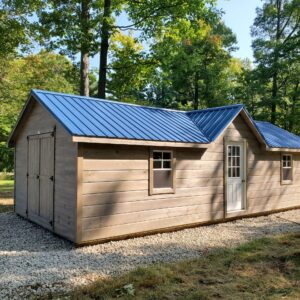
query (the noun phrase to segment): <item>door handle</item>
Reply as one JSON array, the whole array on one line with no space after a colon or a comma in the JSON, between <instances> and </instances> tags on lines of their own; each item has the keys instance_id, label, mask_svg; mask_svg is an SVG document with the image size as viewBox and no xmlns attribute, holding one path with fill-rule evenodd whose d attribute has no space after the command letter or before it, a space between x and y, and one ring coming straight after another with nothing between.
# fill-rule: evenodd
<instances>
[{"instance_id":1,"label":"door handle","mask_svg":"<svg viewBox=\"0 0 300 300\"><path fill-rule=\"evenodd\" d=\"M39 179L39 175L36 175L36 179Z\"/></svg>"},{"instance_id":2,"label":"door handle","mask_svg":"<svg viewBox=\"0 0 300 300\"><path fill-rule=\"evenodd\" d=\"M242 179L242 183L245 183L247 181L244 179Z\"/></svg>"}]
</instances>

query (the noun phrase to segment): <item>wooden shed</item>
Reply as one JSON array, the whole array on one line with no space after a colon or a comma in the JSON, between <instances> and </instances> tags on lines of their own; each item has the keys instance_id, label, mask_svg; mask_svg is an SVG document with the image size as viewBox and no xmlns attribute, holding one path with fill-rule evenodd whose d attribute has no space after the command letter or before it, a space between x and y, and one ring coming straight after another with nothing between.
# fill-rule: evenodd
<instances>
[{"instance_id":1,"label":"wooden shed","mask_svg":"<svg viewBox=\"0 0 300 300\"><path fill-rule=\"evenodd\" d=\"M38 90L33 89L9 140L9 145L15 148L15 207L16 213L78 244L109 240L134 235L169 230L217 221L286 209L300 207L300 137L269 123L254 121L242 104L188 112L148 107Z\"/></svg>"}]
</instances>

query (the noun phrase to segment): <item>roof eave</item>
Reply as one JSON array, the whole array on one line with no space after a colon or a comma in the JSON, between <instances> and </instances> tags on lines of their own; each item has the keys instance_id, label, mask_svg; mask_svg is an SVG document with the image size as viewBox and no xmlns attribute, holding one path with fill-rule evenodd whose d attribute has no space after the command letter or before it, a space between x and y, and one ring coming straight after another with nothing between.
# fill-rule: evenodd
<instances>
[{"instance_id":1,"label":"roof eave","mask_svg":"<svg viewBox=\"0 0 300 300\"><path fill-rule=\"evenodd\" d=\"M300 148L288 148L274 147L266 146L266 151L275 152L287 152L292 153L290 152L296 153L300 153Z\"/></svg>"},{"instance_id":2,"label":"roof eave","mask_svg":"<svg viewBox=\"0 0 300 300\"><path fill-rule=\"evenodd\" d=\"M73 142L82 143L91 143L102 144L125 145L148 146L156 147L160 147L189 148L207 148L211 144L207 143L184 142L161 141L144 140L130 139L109 138L99 137L92 137L76 136L72 136L72 140Z\"/></svg>"}]
</instances>

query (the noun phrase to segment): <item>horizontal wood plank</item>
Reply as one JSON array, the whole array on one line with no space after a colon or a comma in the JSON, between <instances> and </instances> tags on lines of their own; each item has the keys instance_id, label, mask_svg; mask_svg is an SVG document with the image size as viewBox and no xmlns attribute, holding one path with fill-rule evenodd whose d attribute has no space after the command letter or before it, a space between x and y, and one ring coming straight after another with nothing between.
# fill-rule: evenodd
<instances>
[{"instance_id":1,"label":"horizontal wood plank","mask_svg":"<svg viewBox=\"0 0 300 300\"><path fill-rule=\"evenodd\" d=\"M215 211L213 214L209 213L204 213L192 215L188 215L180 217L173 217L141 222L131 224L111 226L108 227L92 229L83 231L83 240L87 241L91 241L97 239L103 239L111 237L115 237L119 236L148 231L166 228L176 226L191 224L213 220L217 220L223 218L223 211Z\"/></svg>"},{"instance_id":2,"label":"horizontal wood plank","mask_svg":"<svg viewBox=\"0 0 300 300\"><path fill-rule=\"evenodd\" d=\"M169 208L204 204L209 205L213 207L218 203L223 203L223 197L221 193L217 195L208 195L187 197L167 198L158 199L150 200L150 199L133 202L120 202L101 204L97 205L83 206L83 217L91 217L107 215L110 213L116 214L143 211L160 209L165 208Z\"/></svg>"}]
</instances>

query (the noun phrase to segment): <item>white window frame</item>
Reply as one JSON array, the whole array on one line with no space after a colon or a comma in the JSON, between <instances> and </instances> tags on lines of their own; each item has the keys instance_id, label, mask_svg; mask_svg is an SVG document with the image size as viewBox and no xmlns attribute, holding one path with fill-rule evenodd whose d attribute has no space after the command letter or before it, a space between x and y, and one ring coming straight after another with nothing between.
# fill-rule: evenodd
<instances>
[{"instance_id":1,"label":"white window frame","mask_svg":"<svg viewBox=\"0 0 300 300\"><path fill-rule=\"evenodd\" d=\"M293 173L294 169L293 164L293 155L288 153L283 153L281 156L281 184L285 185L288 184L292 184L293 182ZM283 175L283 170L286 169L291 169L292 177L290 180L284 180ZM285 161L286 163L285 157L290 157L290 166L284 165Z\"/></svg>"},{"instance_id":2,"label":"white window frame","mask_svg":"<svg viewBox=\"0 0 300 300\"><path fill-rule=\"evenodd\" d=\"M159 149L155 148L157 149L150 149L149 171L149 195L162 194L170 194L175 193L176 187L175 189L176 160L175 156L175 152L174 150L164 149ZM172 187L168 188L155 188L154 185L154 172L158 172L161 171L171 171L172 181ZM160 159L154 159L154 153L157 152L162 152L162 158ZM163 162L166 161L170 161L171 165L171 168L164 168L163 166ZM162 168L154 168L154 162L156 161L161 161L161 164ZM172 158L168 159L163 159L163 153L170 153Z\"/></svg>"}]
</instances>

